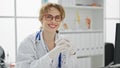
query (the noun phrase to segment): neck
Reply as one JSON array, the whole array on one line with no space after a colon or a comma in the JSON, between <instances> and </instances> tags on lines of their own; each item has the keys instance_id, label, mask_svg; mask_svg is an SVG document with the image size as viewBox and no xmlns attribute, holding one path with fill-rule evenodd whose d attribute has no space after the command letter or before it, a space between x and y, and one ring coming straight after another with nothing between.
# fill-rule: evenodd
<instances>
[{"instance_id":1,"label":"neck","mask_svg":"<svg viewBox=\"0 0 120 68\"><path fill-rule=\"evenodd\" d=\"M56 32L51 32L43 31L43 38L45 43L47 44L49 51L53 49L55 46L55 36Z\"/></svg>"},{"instance_id":2,"label":"neck","mask_svg":"<svg viewBox=\"0 0 120 68\"><path fill-rule=\"evenodd\" d=\"M49 41L54 41L55 39L55 35L56 33L55 32L51 32L43 31L43 39Z\"/></svg>"}]
</instances>

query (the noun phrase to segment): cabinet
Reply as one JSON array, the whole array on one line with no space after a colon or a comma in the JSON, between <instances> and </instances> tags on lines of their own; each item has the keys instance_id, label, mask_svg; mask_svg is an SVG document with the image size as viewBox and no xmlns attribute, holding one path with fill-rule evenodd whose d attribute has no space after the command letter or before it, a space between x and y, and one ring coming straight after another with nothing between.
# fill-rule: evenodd
<instances>
[{"instance_id":1,"label":"cabinet","mask_svg":"<svg viewBox=\"0 0 120 68\"><path fill-rule=\"evenodd\" d=\"M92 31L102 31L103 29L103 4L101 4L101 1L103 0L88 0L90 1L86 0L76 0L74 1L76 2L71 1L74 3L74 5L68 4L64 4L68 1L66 0L62 0L64 3L59 2L64 6L66 14L66 17L63 22L60 30L65 31L74 31L72 30L79 31L83 30L86 31L86 30L89 31L87 30ZM82 3L83 1L83 5Z\"/></svg>"},{"instance_id":2,"label":"cabinet","mask_svg":"<svg viewBox=\"0 0 120 68\"><path fill-rule=\"evenodd\" d=\"M102 0L59 0L59 4L63 5L66 13L66 16L63 22L62 23L60 30L60 33L66 36L72 41L73 45L72 47L75 48L77 56L79 59L84 58L88 58L91 60L84 60L86 61L84 62L79 61L81 62L79 63L84 63L85 65L81 68L95 68L104 66L104 1ZM89 62L89 67L84 67L87 65L85 62Z\"/></svg>"}]
</instances>

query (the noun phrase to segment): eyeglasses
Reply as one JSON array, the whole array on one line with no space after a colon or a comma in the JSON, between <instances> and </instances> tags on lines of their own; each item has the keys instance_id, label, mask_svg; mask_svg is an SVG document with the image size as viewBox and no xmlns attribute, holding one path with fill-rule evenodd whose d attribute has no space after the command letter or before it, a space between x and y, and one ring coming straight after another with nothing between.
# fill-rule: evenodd
<instances>
[{"instance_id":1,"label":"eyeglasses","mask_svg":"<svg viewBox=\"0 0 120 68\"><path fill-rule=\"evenodd\" d=\"M53 20L54 17L56 22L60 22L62 19L61 15L58 15L54 16L50 14L45 14L45 20L49 21Z\"/></svg>"}]
</instances>

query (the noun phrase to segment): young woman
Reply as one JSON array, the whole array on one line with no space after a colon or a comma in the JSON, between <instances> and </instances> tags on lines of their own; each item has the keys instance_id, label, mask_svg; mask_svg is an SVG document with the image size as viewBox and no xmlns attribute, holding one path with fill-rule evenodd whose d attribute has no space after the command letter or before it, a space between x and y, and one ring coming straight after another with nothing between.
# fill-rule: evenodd
<instances>
[{"instance_id":1,"label":"young woman","mask_svg":"<svg viewBox=\"0 0 120 68\"><path fill-rule=\"evenodd\" d=\"M58 29L62 21L65 17L65 12L62 6L58 4L50 3L47 4L42 6L41 10L40 11L39 19L42 25L42 27L39 32L36 32L36 33L29 36L21 43L19 48L18 50L17 57L16 68L70 68L67 66L71 66L67 64L69 64L69 61L67 61L67 57L69 57L69 52L70 54L69 50L71 46L70 41L58 35ZM69 58L68 60L70 60Z\"/></svg>"}]
</instances>

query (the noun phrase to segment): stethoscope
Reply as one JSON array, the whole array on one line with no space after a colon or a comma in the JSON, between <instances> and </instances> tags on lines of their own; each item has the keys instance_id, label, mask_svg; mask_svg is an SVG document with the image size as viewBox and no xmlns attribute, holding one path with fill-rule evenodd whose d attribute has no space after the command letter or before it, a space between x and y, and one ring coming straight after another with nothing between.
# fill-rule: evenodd
<instances>
[{"instance_id":1,"label":"stethoscope","mask_svg":"<svg viewBox=\"0 0 120 68\"><path fill-rule=\"evenodd\" d=\"M61 68L62 62L62 53L60 53L58 59L58 66L56 67ZM36 35L35 39L35 43L37 43L37 40L41 40L40 33L41 35L42 30L38 31L38 33ZM46 49L47 51L48 53L48 49ZM58 34L58 31L57 32Z\"/></svg>"}]
</instances>

